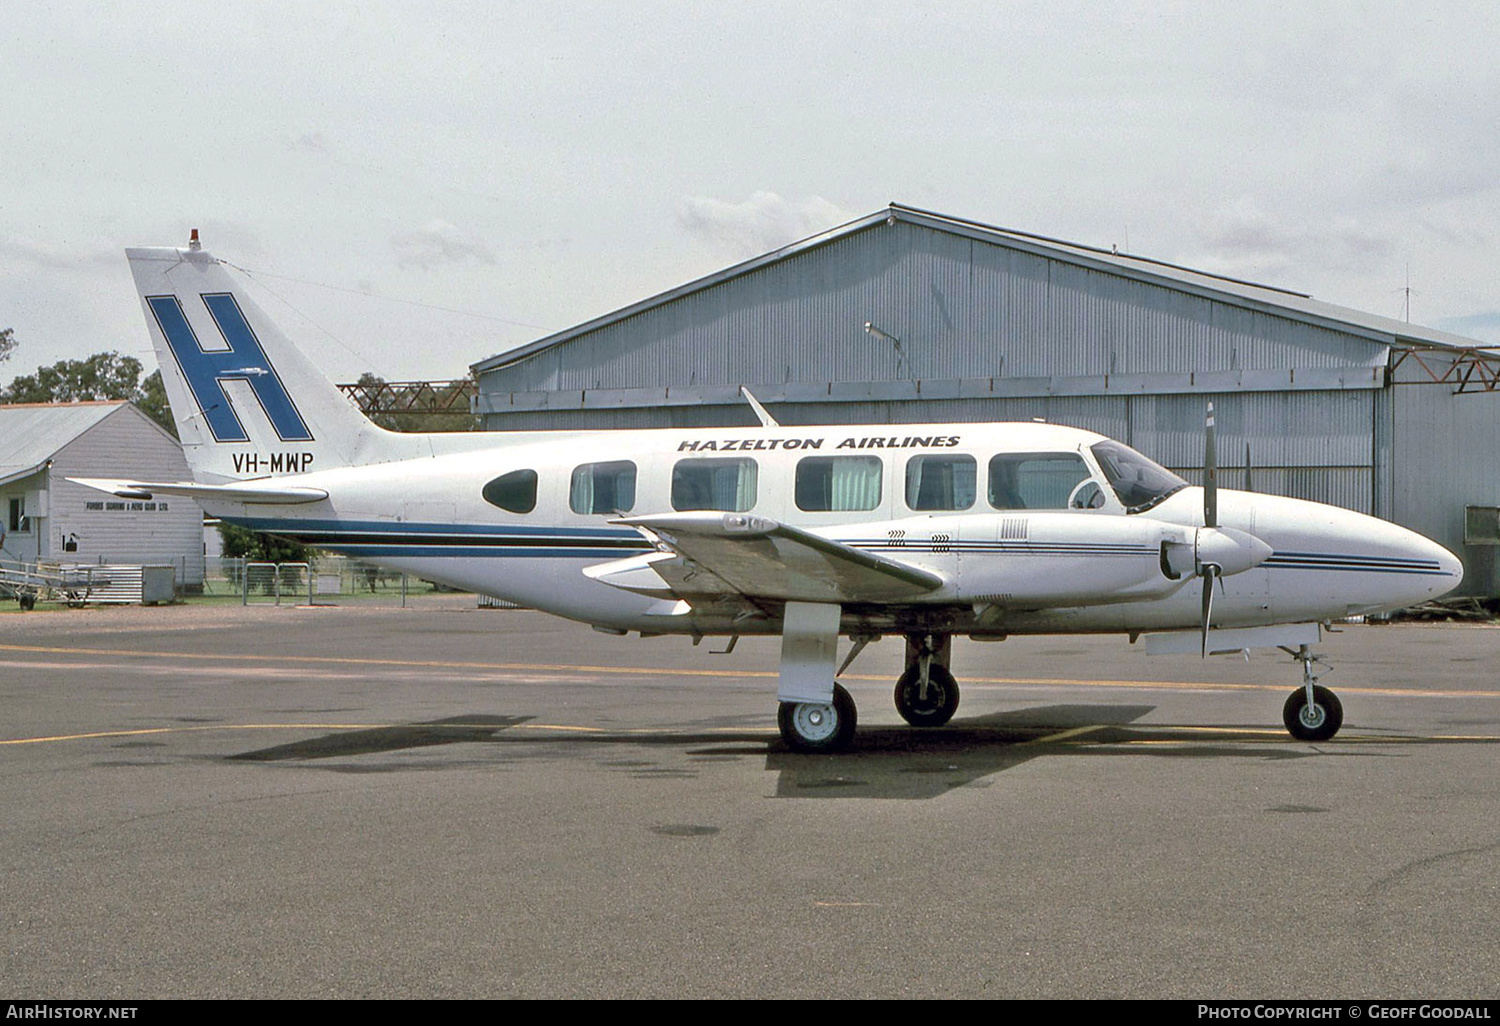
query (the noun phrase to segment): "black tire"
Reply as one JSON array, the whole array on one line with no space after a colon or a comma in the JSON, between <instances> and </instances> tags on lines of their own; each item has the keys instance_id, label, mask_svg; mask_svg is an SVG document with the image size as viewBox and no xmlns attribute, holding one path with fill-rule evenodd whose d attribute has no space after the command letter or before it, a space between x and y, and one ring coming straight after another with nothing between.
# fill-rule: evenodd
<instances>
[{"instance_id":1,"label":"black tire","mask_svg":"<svg viewBox=\"0 0 1500 1026\"><path fill-rule=\"evenodd\" d=\"M18 596L18 602L21 610L28 611L34 609L36 600L34 595L28 594L22 594Z\"/></svg>"},{"instance_id":2,"label":"black tire","mask_svg":"<svg viewBox=\"0 0 1500 1026\"><path fill-rule=\"evenodd\" d=\"M857 711L853 699L841 685L835 683L832 703L809 703L781 702L778 711L778 724L783 740L792 751L813 754L824 754L843 750L852 740L856 729Z\"/></svg>"},{"instance_id":3,"label":"black tire","mask_svg":"<svg viewBox=\"0 0 1500 1026\"><path fill-rule=\"evenodd\" d=\"M1333 737L1342 726L1343 714L1341 702L1332 691L1316 684L1313 689L1313 706L1311 710L1307 709L1306 687L1298 687L1288 698L1283 709L1284 724L1291 735L1298 740L1312 742L1325 741Z\"/></svg>"},{"instance_id":4,"label":"black tire","mask_svg":"<svg viewBox=\"0 0 1500 1026\"><path fill-rule=\"evenodd\" d=\"M910 666L897 682L894 696L897 712L911 725L917 727L937 727L946 724L956 712L960 699L960 690L950 670L933 661L929 666L926 701L919 701L920 668L916 665Z\"/></svg>"}]
</instances>

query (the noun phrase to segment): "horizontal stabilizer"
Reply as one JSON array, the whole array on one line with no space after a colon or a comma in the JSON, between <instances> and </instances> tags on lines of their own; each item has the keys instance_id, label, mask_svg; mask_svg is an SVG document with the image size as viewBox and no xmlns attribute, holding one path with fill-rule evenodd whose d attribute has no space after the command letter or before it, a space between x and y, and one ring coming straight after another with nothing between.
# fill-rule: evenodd
<instances>
[{"instance_id":1,"label":"horizontal stabilizer","mask_svg":"<svg viewBox=\"0 0 1500 1026\"><path fill-rule=\"evenodd\" d=\"M743 514L714 512L694 512L627 517L612 522L635 527L679 558L635 558L588 569L589 576L634 591L678 596L738 594L757 599L829 603L895 602L912 600L941 588L945 582L941 576L901 562L876 555L770 519ZM661 579L658 587L648 582L652 577Z\"/></svg>"},{"instance_id":2,"label":"horizontal stabilizer","mask_svg":"<svg viewBox=\"0 0 1500 1026\"><path fill-rule=\"evenodd\" d=\"M267 483L247 482L214 485L189 482L143 482L115 479L69 478L73 482L122 498L151 500L156 495L176 495L194 499L202 499L253 504L301 504L321 501L329 496L324 489L303 486L275 485Z\"/></svg>"}]
</instances>

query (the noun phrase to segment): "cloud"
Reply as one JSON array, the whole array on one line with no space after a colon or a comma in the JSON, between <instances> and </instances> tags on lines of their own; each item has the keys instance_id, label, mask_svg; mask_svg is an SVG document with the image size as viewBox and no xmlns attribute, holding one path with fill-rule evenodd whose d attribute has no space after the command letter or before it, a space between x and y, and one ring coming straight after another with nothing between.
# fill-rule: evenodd
<instances>
[{"instance_id":1,"label":"cloud","mask_svg":"<svg viewBox=\"0 0 1500 1026\"><path fill-rule=\"evenodd\" d=\"M434 219L416 231L392 236L390 241L396 256L398 268L416 267L426 270L442 264L454 264L472 260L487 264L495 264L497 260L482 240L466 236L454 225L441 219Z\"/></svg>"},{"instance_id":2,"label":"cloud","mask_svg":"<svg viewBox=\"0 0 1500 1026\"><path fill-rule=\"evenodd\" d=\"M34 269L75 273L90 267L112 268L123 263L123 253L115 247L94 245L81 248L59 243L12 235L0 238L0 260L7 264L17 264Z\"/></svg>"},{"instance_id":3,"label":"cloud","mask_svg":"<svg viewBox=\"0 0 1500 1026\"><path fill-rule=\"evenodd\" d=\"M325 153L329 150L323 132L308 132L301 135L287 142L287 148L294 151Z\"/></svg>"},{"instance_id":4,"label":"cloud","mask_svg":"<svg viewBox=\"0 0 1500 1026\"><path fill-rule=\"evenodd\" d=\"M742 259L759 255L850 220L851 216L835 204L821 197L814 196L793 202L769 191L758 191L739 203L701 196L686 196L675 205L678 221L689 233L707 242L731 258Z\"/></svg>"},{"instance_id":5,"label":"cloud","mask_svg":"<svg viewBox=\"0 0 1500 1026\"><path fill-rule=\"evenodd\" d=\"M1437 325L1440 329L1487 343L1500 344L1500 311L1489 311L1464 316L1438 319Z\"/></svg>"},{"instance_id":6,"label":"cloud","mask_svg":"<svg viewBox=\"0 0 1500 1026\"><path fill-rule=\"evenodd\" d=\"M1389 233L1348 216L1312 220L1290 216L1270 216L1249 200L1242 200L1223 207L1210 217L1198 241L1203 250L1188 261L1224 273L1264 276L1281 275L1291 269L1312 266L1334 261L1345 267L1373 268L1390 259L1395 246Z\"/></svg>"}]
</instances>

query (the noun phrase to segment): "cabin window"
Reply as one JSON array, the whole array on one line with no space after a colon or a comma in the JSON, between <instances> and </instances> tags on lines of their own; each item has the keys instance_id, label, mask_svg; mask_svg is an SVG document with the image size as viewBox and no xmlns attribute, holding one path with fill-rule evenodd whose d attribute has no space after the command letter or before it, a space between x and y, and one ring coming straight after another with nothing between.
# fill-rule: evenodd
<instances>
[{"instance_id":1,"label":"cabin window","mask_svg":"<svg viewBox=\"0 0 1500 1026\"><path fill-rule=\"evenodd\" d=\"M533 470L527 469L510 472L487 483L482 490L483 499L490 504L513 513L526 514L534 511L537 496L538 474Z\"/></svg>"},{"instance_id":2,"label":"cabin window","mask_svg":"<svg viewBox=\"0 0 1500 1026\"><path fill-rule=\"evenodd\" d=\"M797 465L795 483L795 498L798 508L804 511L867 511L875 509L881 502L882 462L879 457L848 456L844 457L810 457L802 459Z\"/></svg>"},{"instance_id":3,"label":"cabin window","mask_svg":"<svg viewBox=\"0 0 1500 1026\"><path fill-rule=\"evenodd\" d=\"M632 461L613 461L580 465L573 472L570 491L570 507L575 513L588 514L629 512L635 504L636 466Z\"/></svg>"},{"instance_id":4,"label":"cabin window","mask_svg":"<svg viewBox=\"0 0 1500 1026\"><path fill-rule=\"evenodd\" d=\"M754 506L757 496L758 467L754 460L733 458L711 459L684 459L675 464L672 475L671 500L673 508L679 511L710 510L745 512Z\"/></svg>"},{"instance_id":5,"label":"cabin window","mask_svg":"<svg viewBox=\"0 0 1500 1026\"><path fill-rule=\"evenodd\" d=\"M1083 482L1090 480L1091 474L1080 455L1076 453L1010 453L997 455L989 463L988 500L994 508L1002 510L1030 509L1057 510L1068 508L1070 498ZM1079 500L1092 509L1103 503L1103 493L1096 487L1079 493Z\"/></svg>"},{"instance_id":6,"label":"cabin window","mask_svg":"<svg viewBox=\"0 0 1500 1026\"><path fill-rule=\"evenodd\" d=\"M972 456L961 455L914 456L908 461L906 471L906 504L913 511L951 511L966 510L974 505L976 498L977 462Z\"/></svg>"}]
</instances>

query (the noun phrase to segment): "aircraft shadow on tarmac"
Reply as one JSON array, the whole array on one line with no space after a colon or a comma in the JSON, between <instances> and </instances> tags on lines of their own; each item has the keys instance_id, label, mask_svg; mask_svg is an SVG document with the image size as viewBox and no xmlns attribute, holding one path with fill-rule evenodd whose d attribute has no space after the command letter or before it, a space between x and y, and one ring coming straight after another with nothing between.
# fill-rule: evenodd
<instances>
[{"instance_id":1,"label":"aircraft shadow on tarmac","mask_svg":"<svg viewBox=\"0 0 1500 1026\"><path fill-rule=\"evenodd\" d=\"M932 798L1055 750L1045 739L1087 726L1092 733L1129 724L1152 711L1152 705L1095 706L1054 705L961 719L937 730L875 725L862 730L852 749L837 755L813 756L791 753L778 740L767 743L762 729L734 730L740 720L699 730L551 735L511 730L534 719L527 716L467 715L426 722L341 731L228 756L231 762L289 763L340 760L327 768L347 772L395 772L416 767L357 758L460 743L545 745L554 755L561 748L579 756L626 746L651 750L674 749L689 760L686 766L675 760L612 759L602 764L613 770L624 769L639 777L694 776L701 764L764 757L766 769L779 774L775 794L787 797Z\"/></svg>"},{"instance_id":2,"label":"aircraft shadow on tarmac","mask_svg":"<svg viewBox=\"0 0 1500 1026\"><path fill-rule=\"evenodd\" d=\"M269 762L322 759L384 753L465 742L480 742L493 739L497 732L530 720L527 716L476 715L449 718L429 722L345 731L229 756L230 761Z\"/></svg>"},{"instance_id":3,"label":"aircraft shadow on tarmac","mask_svg":"<svg viewBox=\"0 0 1500 1026\"><path fill-rule=\"evenodd\" d=\"M707 727L644 733L625 730L560 734L512 729L535 721L531 716L466 715L425 722L332 732L308 739L227 756L233 762L291 763L337 760L326 767L341 772L395 772L442 767L357 758L463 743L542 746L548 754L587 758L608 754L601 767L642 777L694 777L707 764L763 757L765 770L777 773L777 797L929 799L962 787L986 787L985 778L1048 754L1114 758L1145 755L1156 758L1246 758L1252 742L1256 758L1278 760L1330 755L1396 755L1364 745L1267 744L1266 731L1232 727L1132 726L1156 707L1147 705L1052 705L956 719L943 728L920 729L899 725L864 726L850 749L836 755L804 755L788 751L779 740L766 742L762 720L728 719ZM626 748L662 753L663 758L614 757ZM486 764L469 758L463 766Z\"/></svg>"},{"instance_id":4,"label":"aircraft shadow on tarmac","mask_svg":"<svg viewBox=\"0 0 1500 1026\"><path fill-rule=\"evenodd\" d=\"M766 768L779 774L776 793L779 797L879 798L928 799L960 787L985 786L983 779L1057 750L1047 739L1089 727L1091 732L1128 725L1153 711L1153 705L1052 705L956 719L938 730L895 726L862 727L850 749L838 756L810 756L795 754L776 744L766 756Z\"/></svg>"}]
</instances>

